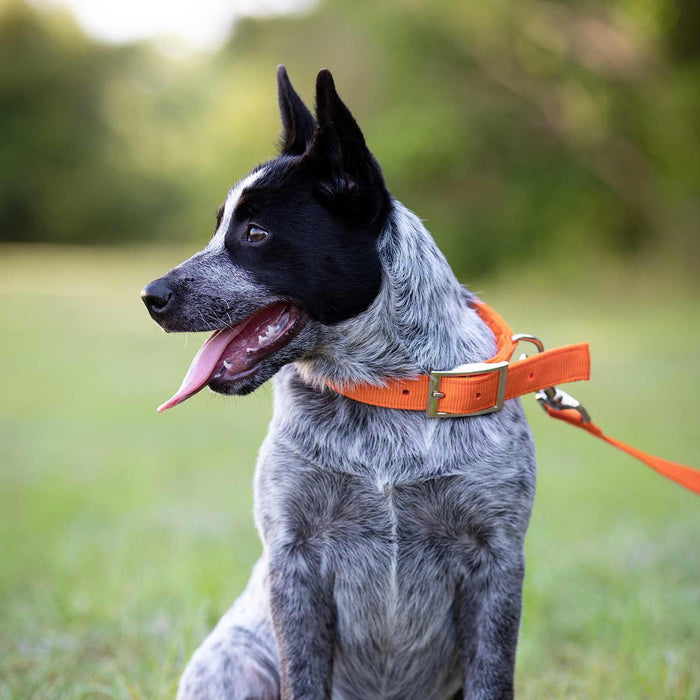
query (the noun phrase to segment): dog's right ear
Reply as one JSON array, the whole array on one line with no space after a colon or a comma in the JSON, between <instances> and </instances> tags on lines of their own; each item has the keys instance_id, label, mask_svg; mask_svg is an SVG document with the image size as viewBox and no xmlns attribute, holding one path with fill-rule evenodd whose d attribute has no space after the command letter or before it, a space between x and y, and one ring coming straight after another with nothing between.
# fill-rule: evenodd
<instances>
[{"instance_id":1,"label":"dog's right ear","mask_svg":"<svg viewBox=\"0 0 700 700\"><path fill-rule=\"evenodd\" d=\"M315 123L312 115L291 84L286 69L282 64L277 67L278 100L283 130L281 136L280 150L282 155L302 155L313 138Z\"/></svg>"},{"instance_id":2,"label":"dog's right ear","mask_svg":"<svg viewBox=\"0 0 700 700\"><path fill-rule=\"evenodd\" d=\"M330 71L324 69L318 73L316 87L316 105L317 125L313 143L307 153L307 157L314 167L319 180L318 193L329 207L337 210L361 225L371 224L381 219L389 204L389 197L380 168L367 146L363 134L350 111L338 95Z\"/></svg>"}]
</instances>

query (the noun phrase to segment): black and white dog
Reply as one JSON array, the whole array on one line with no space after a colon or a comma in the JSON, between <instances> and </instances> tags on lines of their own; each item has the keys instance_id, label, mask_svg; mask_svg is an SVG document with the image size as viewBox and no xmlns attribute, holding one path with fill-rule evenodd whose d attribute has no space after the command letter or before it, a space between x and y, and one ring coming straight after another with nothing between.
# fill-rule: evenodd
<instances>
[{"instance_id":1,"label":"black and white dog","mask_svg":"<svg viewBox=\"0 0 700 700\"><path fill-rule=\"evenodd\" d=\"M264 550L246 589L195 653L181 680L179 698L335 698L354 699L511 698L524 569L523 544L534 494L536 468L531 434L518 401L508 401L502 411L478 417L431 420L422 412L379 408L345 398L327 385L378 384L491 358L495 351L495 338L473 309L474 297L461 286L421 221L388 193L381 171L349 110L337 95L330 72L317 74L315 120L292 87L283 67L278 68L278 89L283 131L281 155L259 166L232 188L218 214L215 235L206 248L143 289L142 295L152 317L167 331L215 331L195 359L178 393L160 409L177 404L205 386L224 394L248 394L275 375L275 408L255 474L255 515Z\"/></svg>"}]
</instances>

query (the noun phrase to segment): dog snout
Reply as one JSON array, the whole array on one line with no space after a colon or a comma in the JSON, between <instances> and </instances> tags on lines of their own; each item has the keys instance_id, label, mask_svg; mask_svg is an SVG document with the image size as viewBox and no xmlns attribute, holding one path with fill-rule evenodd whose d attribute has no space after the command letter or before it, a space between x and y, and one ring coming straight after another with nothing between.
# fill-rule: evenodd
<instances>
[{"instance_id":1,"label":"dog snout","mask_svg":"<svg viewBox=\"0 0 700 700\"><path fill-rule=\"evenodd\" d=\"M170 286L161 278L152 282L142 289L141 293L141 297L149 312L154 320L159 321L163 319L173 304L174 293Z\"/></svg>"}]
</instances>

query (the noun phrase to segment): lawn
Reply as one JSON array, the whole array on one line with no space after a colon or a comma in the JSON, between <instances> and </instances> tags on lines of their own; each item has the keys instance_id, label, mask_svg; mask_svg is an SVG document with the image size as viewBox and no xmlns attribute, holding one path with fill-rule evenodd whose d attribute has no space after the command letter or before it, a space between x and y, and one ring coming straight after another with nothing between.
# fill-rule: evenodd
<instances>
[{"instance_id":1,"label":"lawn","mask_svg":"<svg viewBox=\"0 0 700 700\"><path fill-rule=\"evenodd\" d=\"M158 416L154 408L173 392L200 343L199 337L166 336L156 330L137 298L140 287L183 257L183 251L0 248L0 320L3 400L0 405L1 566L0 571L0 698L170 698L175 692L178 675L195 647L240 591L260 550L252 520L251 483L256 452L270 415L271 391L267 386L248 398L228 399L204 393L174 411ZM524 399L537 441L540 469L537 500L527 542L528 567L517 676L519 698L700 698L700 500L590 436L546 417L531 398ZM482 281L477 287L518 331L538 333L548 346L587 339L593 348L593 382L571 389L608 433L655 454L700 467L697 397L700 389L700 291L679 283L595 284L589 294L579 285L546 287L532 277L520 284Z\"/></svg>"}]
</instances>

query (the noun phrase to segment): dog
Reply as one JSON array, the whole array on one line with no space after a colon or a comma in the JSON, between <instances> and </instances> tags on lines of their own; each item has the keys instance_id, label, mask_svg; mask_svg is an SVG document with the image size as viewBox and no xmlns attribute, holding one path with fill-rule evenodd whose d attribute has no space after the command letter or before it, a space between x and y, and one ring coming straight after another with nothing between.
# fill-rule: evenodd
<instances>
[{"instance_id":1,"label":"dog","mask_svg":"<svg viewBox=\"0 0 700 700\"><path fill-rule=\"evenodd\" d=\"M524 568L523 544L534 496L536 468L532 436L518 400L507 401L501 411L477 417L431 420L422 412L374 407L348 398L331 387L374 385L492 358L496 349L495 337L475 311L476 297L461 286L420 219L389 194L381 171L352 115L338 95L330 71L317 73L315 118L293 88L282 65L277 74L282 130L280 155L258 166L231 189L218 213L214 236L204 249L143 289L142 297L153 319L166 331L215 331L196 357L178 393L160 409L171 408L206 386L221 394L246 395L274 377L274 412L255 471L255 519L264 549L245 590L192 657L180 681L178 698L391 699L512 698Z\"/></svg>"}]
</instances>

